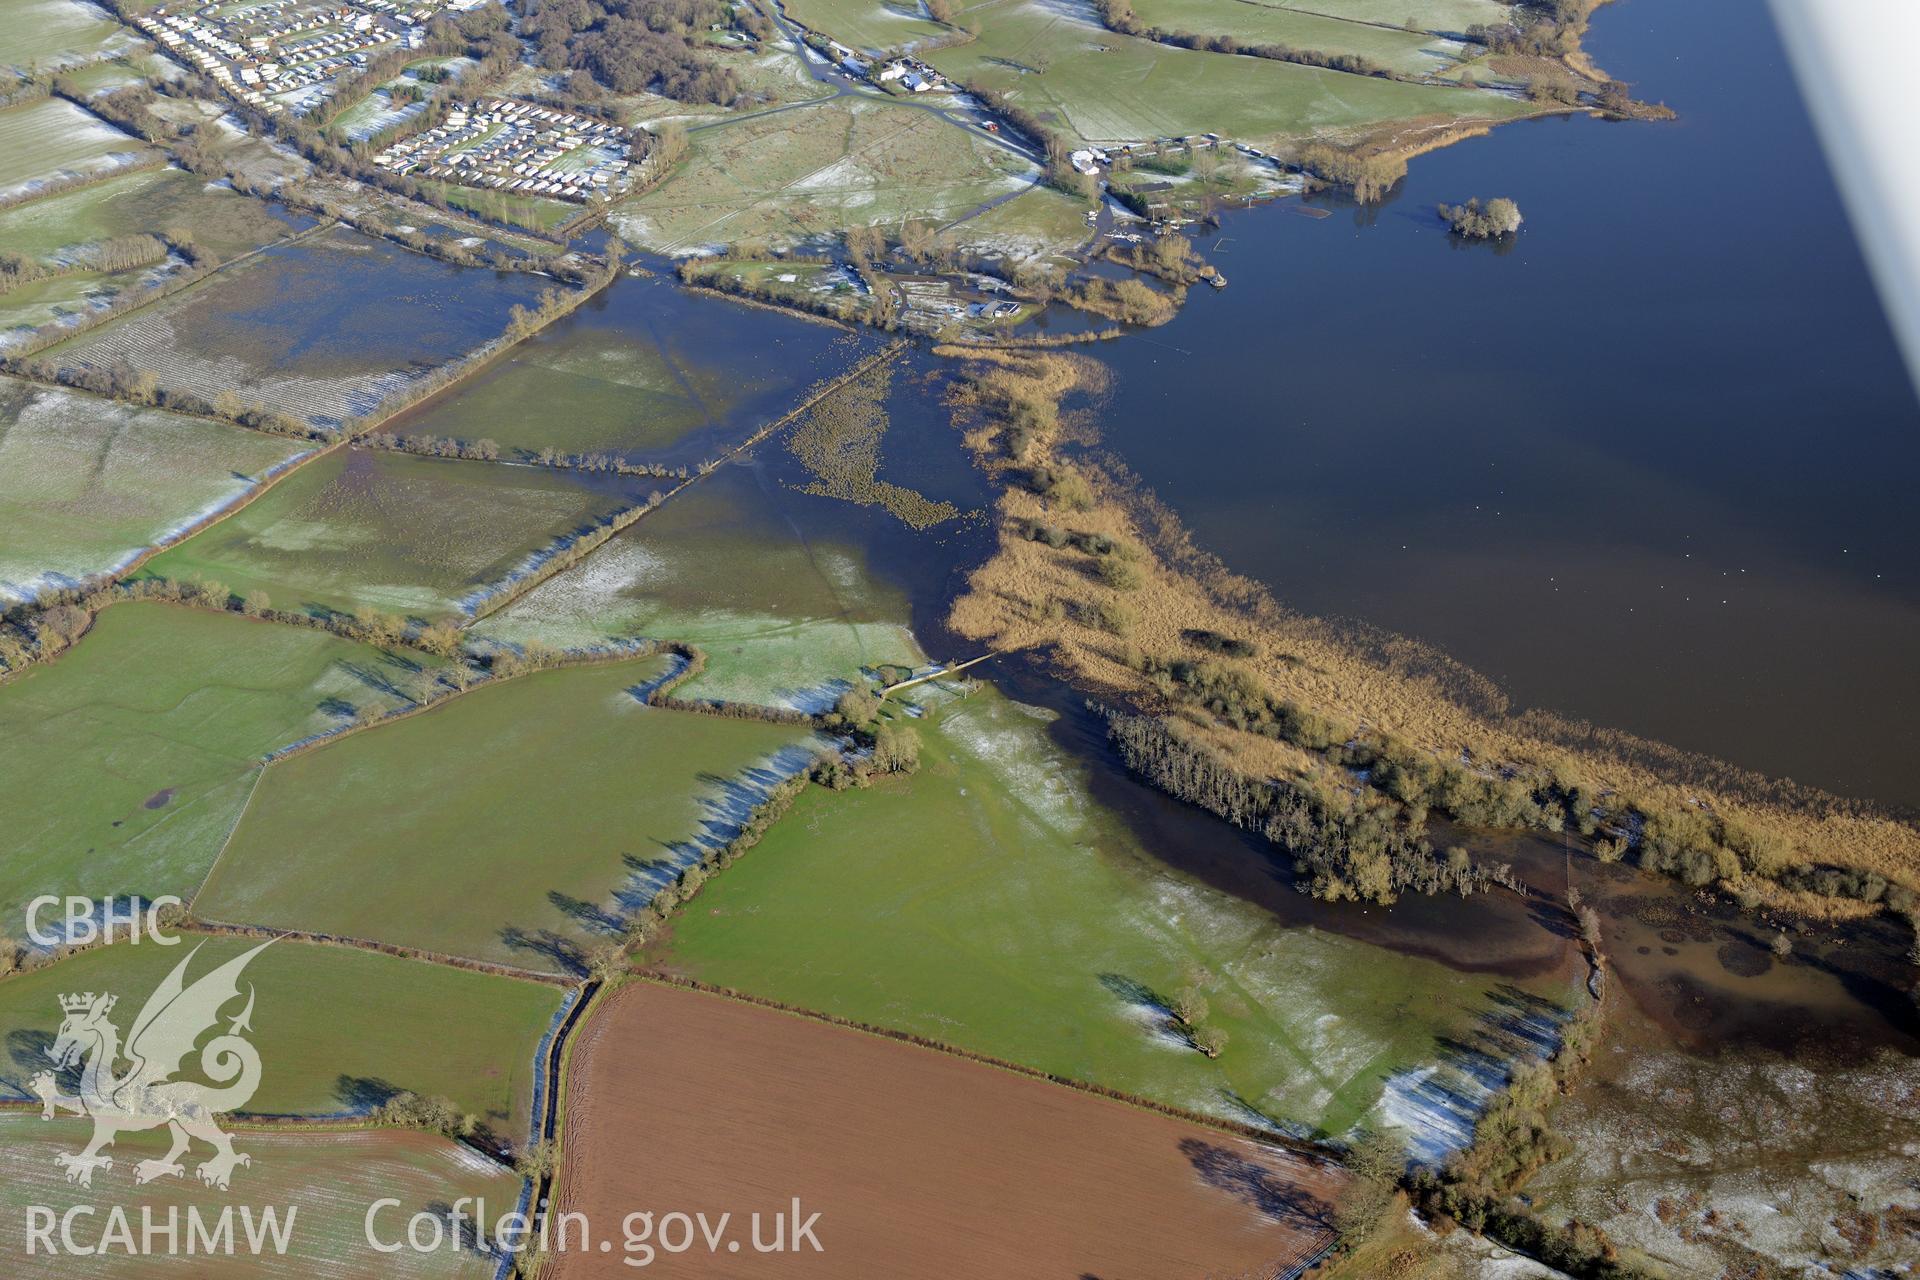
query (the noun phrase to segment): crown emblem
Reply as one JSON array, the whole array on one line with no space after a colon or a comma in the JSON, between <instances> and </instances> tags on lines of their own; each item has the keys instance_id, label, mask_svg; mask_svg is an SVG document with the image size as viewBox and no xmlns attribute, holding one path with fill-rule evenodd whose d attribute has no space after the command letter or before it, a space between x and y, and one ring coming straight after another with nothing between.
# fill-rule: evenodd
<instances>
[{"instance_id":1,"label":"crown emblem","mask_svg":"<svg viewBox=\"0 0 1920 1280\"><path fill-rule=\"evenodd\" d=\"M110 995L98 997L92 992L77 994L67 994L59 997L59 1002L63 1011L69 1014L81 1013L91 1011L98 1001L99 1013L103 1015L111 1010L117 998Z\"/></svg>"}]
</instances>

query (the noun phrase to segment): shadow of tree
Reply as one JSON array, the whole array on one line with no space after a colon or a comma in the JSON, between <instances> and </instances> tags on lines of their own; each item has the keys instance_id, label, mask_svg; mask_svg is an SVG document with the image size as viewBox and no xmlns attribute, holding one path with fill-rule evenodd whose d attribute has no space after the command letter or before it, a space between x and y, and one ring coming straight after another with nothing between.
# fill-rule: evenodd
<instances>
[{"instance_id":1,"label":"shadow of tree","mask_svg":"<svg viewBox=\"0 0 1920 1280\"><path fill-rule=\"evenodd\" d=\"M548 902L584 929L601 934L616 936L622 933L625 923L623 916L578 898L553 890L547 894Z\"/></svg>"},{"instance_id":2,"label":"shadow of tree","mask_svg":"<svg viewBox=\"0 0 1920 1280\"><path fill-rule=\"evenodd\" d=\"M1275 1222L1297 1227L1324 1228L1331 1226L1332 1206L1303 1188L1287 1171L1248 1158L1244 1153L1201 1137L1181 1138L1179 1148L1202 1179L1210 1185L1227 1192Z\"/></svg>"},{"instance_id":3,"label":"shadow of tree","mask_svg":"<svg viewBox=\"0 0 1920 1280\"><path fill-rule=\"evenodd\" d=\"M460 1252L474 1254L490 1260L504 1258L505 1253L486 1238L482 1224L474 1220L470 1211L456 1214L454 1206L441 1199L425 1203L421 1212L445 1222L447 1238L452 1241Z\"/></svg>"},{"instance_id":4,"label":"shadow of tree","mask_svg":"<svg viewBox=\"0 0 1920 1280\"><path fill-rule=\"evenodd\" d=\"M400 1086L380 1078L354 1076L343 1073L336 1078L334 1094L345 1110L358 1114L368 1113L383 1105L405 1090Z\"/></svg>"},{"instance_id":5,"label":"shadow of tree","mask_svg":"<svg viewBox=\"0 0 1920 1280\"><path fill-rule=\"evenodd\" d=\"M57 1070L47 1055L55 1040L54 1033L39 1029L17 1029L6 1033L6 1054L13 1067L0 1082L27 1095L26 1082L42 1071L52 1072L61 1090L69 1094L77 1091L81 1064Z\"/></svg>"},{"instance_id":6,"label":"shadow of tree","mask_svg":"<svg viewBox=\"0 0 1920 1280\"><path fill-rule=\"evenodd\" d=\"M573 976L585 976L588 971L588 963L584 950L578 942L549 929L526 930L510 924L502 929L499 936L503 944L514 951L528 951L546 958Z\"/></svg>"}]
</instances>

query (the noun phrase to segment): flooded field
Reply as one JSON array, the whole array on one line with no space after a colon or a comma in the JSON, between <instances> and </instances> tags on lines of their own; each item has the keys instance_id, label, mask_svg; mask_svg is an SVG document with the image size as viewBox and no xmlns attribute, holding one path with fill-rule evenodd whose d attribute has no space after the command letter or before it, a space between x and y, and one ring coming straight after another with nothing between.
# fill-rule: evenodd
<instances>
[{"instance_id":1,"label":"flooded field","mask_svg":"<svg viewBox=\"0 0 1920 1280\"><path fill-rule=\"evenodd\" d=\"M223 257L233 257L312 224L309 220L291 214L279 206L238 194L224 183L211 183L197 175L169 168L126 174L59 195L47 196L0 212L0 241L13 251L41 259L57 259L62 251L81 243L175 228L191 228L195 243Z\"/></svg>"},{"instance_id":2,"label":"flooded field","mask_svg":"<svg viewBox=\"0 0 1920 1280\"><path fill-rule=\"evenodd\" d=\"M52 351L69 361L107 365L124 358L166 386L191 391L211 401L227 392L316 426L331 428L373 409L409 383L497 338L506 329L512 305L531 305L548 280L524 274L502 274L451 266L336 227L292 244L277 245L175 296Z\"/></svg>"},{"instance_id":3,"label":"flooded field","mask_svg":"<svg viewBox=\"0 0 1920 1280\"><path fill-rule=\"evenodd\" d=\"M790 410L812 383L834 375L880 344L878 337L688 293L670 279L628 276L446 396L436 398L394 420L387 429L401 435L425 433L469 440L491 438L507 457L532 456L548 448L565 455L603 453L631 462L691 467L726 450Z\"/></svg>"},{"instance_id":4,"label":"flooded field","mask_svg":"<svg viewBox=\"0 0 1920 1280\"><path fill-rule=\"evenodd\" d=\"M465 614L579 534L644 499L648 488L638 480L588 476L536 467L437 459L352 447L313 461L241 511L147 563L146 571L157 576L221 582L235 592L264 591L276 607L319 613L368 607L431 621Z\"/></svg>"},{"instance_id":5,"label":"flooded field","mask_svg":"<svg viewBox=\"0 0 1920 1280\"><path fill-rule=\"evenodd\" d=\"M889 426L878 444L880 476L968 512L927 531L910 529L880 507L858 506L802 491L815 479L788 449L791 432L769 439L749 456L708 476L600 548L590 560L557 576L474 628L476 636L515 645L534 640L564 648L638 635L696 643L710 654L709 670L683 690L688 694L800 707L825 706L864 667L922 661L920 636L937 635L945 582L978 545L983 494L935 400L938 392L917 362L900 368L887 401Z\"/></svg>"}]
</instances>

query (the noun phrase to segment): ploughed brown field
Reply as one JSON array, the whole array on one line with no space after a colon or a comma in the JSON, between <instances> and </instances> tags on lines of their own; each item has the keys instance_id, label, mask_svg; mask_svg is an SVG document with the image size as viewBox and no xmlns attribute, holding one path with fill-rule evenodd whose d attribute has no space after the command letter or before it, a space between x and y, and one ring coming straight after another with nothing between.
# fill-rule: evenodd
<instances>
[{"instance_id":1,"label":"ploughed brown field","mask_svg":"<svg viewBox=\"0 0 1920 1280\"><path fill-rule=\"evenodd\" d=\"M574 1057L559 1208L587 1214L594 1243L560 1253L553 1274L569 1279L635 1274L623 1261L622 1220L635 1211L654 1214L653 1256L644 1273L681 1277L914 1278L994 1277L998 1280L1193 1280L1287 1276L1331 1239L1326 1217L1345 1175L1333 1166L1103 1098L928 1049L713 995L636 982L618 992L583 1030ZM755 1252L752 1214L760 1213L760 1244L773 1244L775 1214L789 1217L796 1196L822 1251ZM696 1225L686 1252L658 1251L688 1234L665 1214L732 1214L718 1248L709 1250Z\"/></svg>"}]
</instances>

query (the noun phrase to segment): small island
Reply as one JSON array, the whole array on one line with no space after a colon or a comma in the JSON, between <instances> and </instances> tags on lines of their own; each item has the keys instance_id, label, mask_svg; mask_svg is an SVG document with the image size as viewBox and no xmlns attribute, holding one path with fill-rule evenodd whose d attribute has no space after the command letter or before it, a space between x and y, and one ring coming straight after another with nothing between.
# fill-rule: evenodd
<instances>
[{"instance_id":1,"label":"small island","mask_svg":"<svg viewBox=\"0 0 1920 1280\"><path fill-rule=\"evenodd\" d=\"M1492 198L1483 204L1477 197L1469 199L1464 205L1438 204L1437 211L1456 235L1474 239L1493 239L1515 234L1524 220L1514 200L1503 197Z\"/></svg>"}]
</instances>

